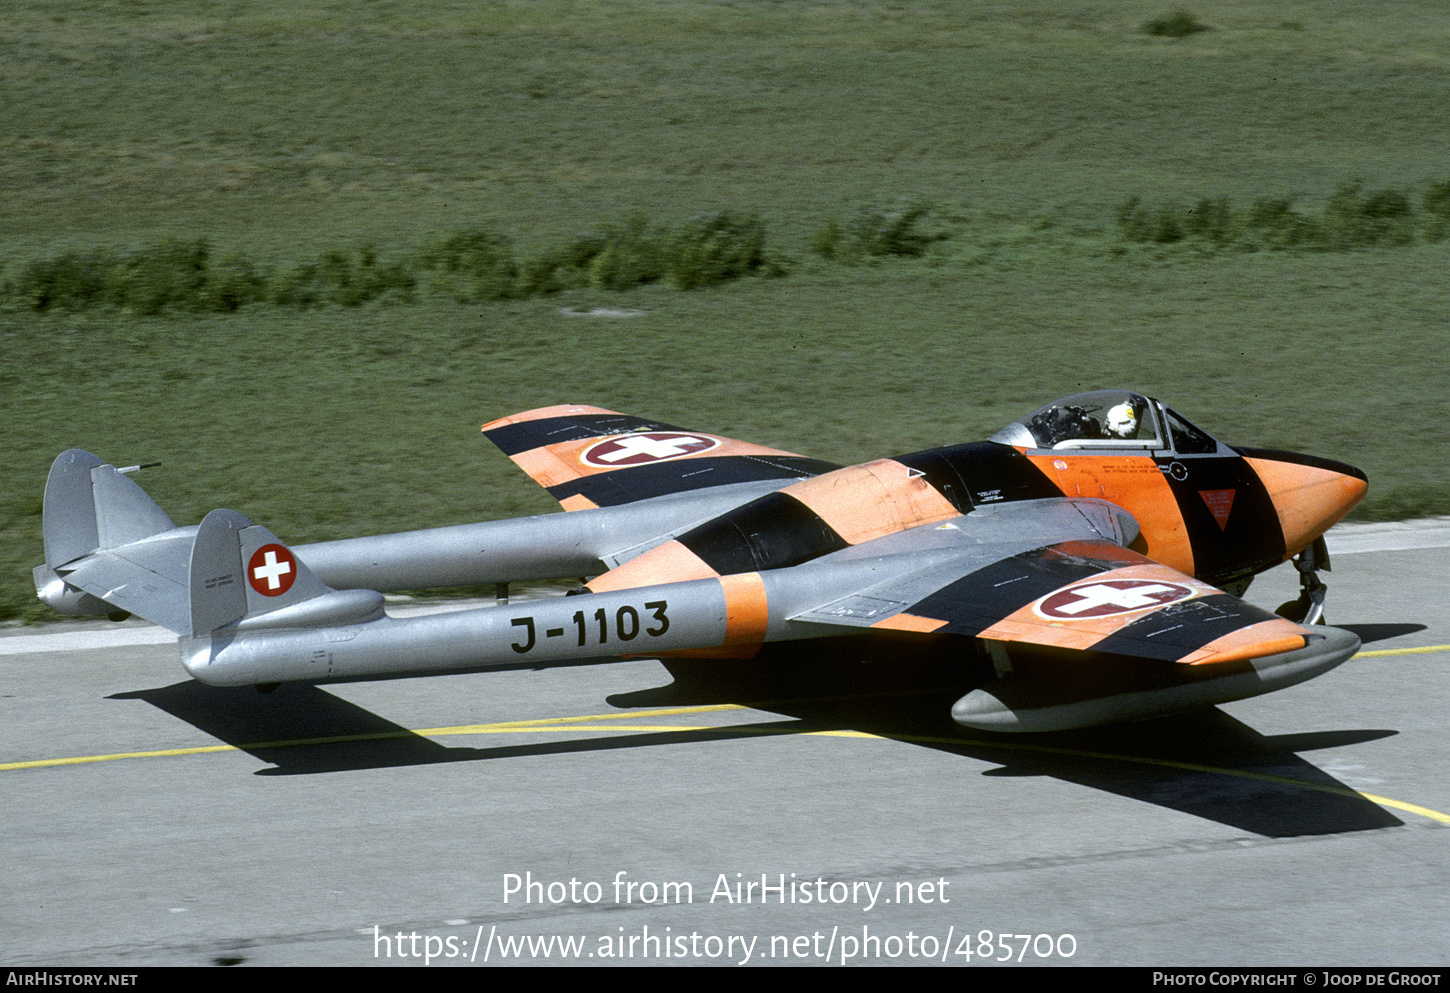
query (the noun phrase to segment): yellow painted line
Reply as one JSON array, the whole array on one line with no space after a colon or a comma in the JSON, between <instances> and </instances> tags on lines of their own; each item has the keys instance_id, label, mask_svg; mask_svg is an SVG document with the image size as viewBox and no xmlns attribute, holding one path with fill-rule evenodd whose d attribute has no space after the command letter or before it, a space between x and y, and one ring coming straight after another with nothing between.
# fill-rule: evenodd
<instances>
[{"instance_id":1,"label":"yellow painted line","mask_svg":"<svg viewBox=\"0 0 1450 993\"><path fill-rule=\"evenodd\" d=\"M883 736L906 742L969 746L1045 753L1065 756L1157 766L1201 773L1223 775L1296 787L1350 798L1361 797L1378 804L1388 806L1450 825L1450 815L1419 806L1348 788L1316 783L1282 776L1172 760L1108 753L1101 753L1026 743L976 740L956 738L901 735ZM850 736L878 737L856 732Z\"/></svg>"},{"instance_id":2,"label":"yellow painted line","mask_svg":"<svg viewBox=\"0 0 1450 993\"><path fill-rule=\"evenodd\" d=\"M589 715L487 724L369 733L259 742L236 745L214 745L0 763L0 771L84 764L135 758L171 757L233 751L246 751L405 738L535 731L584 730L621 730L620 726L581 727L582 722L621 720L636 718L750 709L734 703L613 714ZM673 731L698 730L702 728L669 725L661 728Z\"/></svg>"},{"instance_id":3,"label":"yellow painted line","mask_svg":"<svg viewBox=\"0 0 1450 993\"><path fill-rule=\"evenodd\" d=\"M537 719L533 720L427 729L421 729L411 733L425 736L470 733L488 733L496 729L519 728L535 728L590 721L618 720L622 719L716 712L751 709L743 705L735 704L718 704L689 707L669 708L634 712Z\"/></svg>"},{"instance_id":4,"label":"yellow painted line","mask_svg":"<svg viewBox=\"0 0 1450 993\"><path fill-rule=\"evenodd\" d=\"M1423 647L1362 651L1351 657L1354 658L1377 657L1410 654L1424 654L1450 651L1450 645L1436 645Z\"/></svg>"},{"instance_id":5,"label":"yellow painted line","mask_svg":"<svg viewBox=\"0 0 1450 993\"><path fill-rule=\"evenodd\" d=\"M236 746L223 745L187 748L130 752L5 763L0 765L0 771L82 764L133 758L147 758L176 756L236 750Z\"/></svg>"},{"instance_id":6,"label":"yellow painted line","mask_svg":"<svg viewBox=\"0 0 1450 993\"><path fill-rule=\"evenodd\" d=\"M631 724L618 723L642 718L753 710L748 705L718 704L638 711L529 720L263 742L238 745L217 745L1 763L0 771L75 765L135 758L172 757L233 751L246 751L405 738L514 733L578 731L665 733L711 732L759 736L795 734L805 736L858 738L1022 751L1162 767L1262 781L1351 798L1359 798L1449 825L1450 815L1424 807L1365 792L1269 774L1162 759L1085 751L1021 742L910 735L882 735L850 730L798 730L787 720L779 731L758 726ZM1354 658L1433 653L1450 650L1450 645L1359 652Z\"/></svg>"}]
</instances>

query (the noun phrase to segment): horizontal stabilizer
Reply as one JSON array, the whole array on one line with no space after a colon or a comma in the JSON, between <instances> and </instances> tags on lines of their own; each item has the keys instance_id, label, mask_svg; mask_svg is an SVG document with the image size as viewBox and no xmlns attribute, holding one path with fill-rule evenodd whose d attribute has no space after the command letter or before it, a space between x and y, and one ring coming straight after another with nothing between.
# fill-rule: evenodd
<instances>
[{"instance_id":1,"label":"horizontal stabilizer","mask_svg":"<svg viewBox=\"0 0 1450 993\"><path fill-rule=\"evenodd\" d=\"M84 450L72 449L55 458L45 486L43 529L46 563L32 571L39 599L60 613L81 616L133 613L178 632L186 629L186 561L195 528L178 528L153 500L122 471Z\"/></svg>"},{"instance_id":2,"label":"horizontal stabilizer","mask_svg":"<svg viewBox=\"0 0 1450 993\"><path fill-rule=\"evenodd\" d=\"M53 464L46 486L43 523L47 564L33 570L39 598L58 611L74 615L135 614L184 636L201 636L230 625L253 627L314 627L362 622L382 616L382 594L369 590L336 591L325 584L274 535L233 510L213 510L199 526L177 527L168 515L124 473L90 453L77 449L62 453Z\"/></svg>"}]
</instances>

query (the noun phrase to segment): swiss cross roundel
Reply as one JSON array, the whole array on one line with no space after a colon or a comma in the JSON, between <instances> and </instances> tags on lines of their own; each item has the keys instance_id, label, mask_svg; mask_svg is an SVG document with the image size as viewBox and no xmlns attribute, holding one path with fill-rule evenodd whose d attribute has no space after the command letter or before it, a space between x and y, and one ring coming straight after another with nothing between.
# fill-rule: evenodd
<instances>
[{"instance_id":1,"label":"swiss cross roundel","mask_svg":"<svg viewBox=\"0 0 1450 993\"><path fill-rule=\"evenodd\" d=\"M582 454L581 461L596 468L618 468L664 461L711 450L721 445L721 440L710 436L668 431L653 431L617 436L593 445Z\"/></svg>"},{"instance_id":2,"label":"swiss cross roundel","mask_svg":"<svg viewBox=\"0 0 1450 993\"><path fill-rule=\"evenodd\" d=\"M294 583L297 573L296 560L290 551L280 544L272 543L260 547L252 554L247 567L247 578L253 589L265 596L278 596L287 592Z\"/></svg>"},{"instance_id":3,"label":"swiss cross roundel","mask_svg":"<svg viewBox=\"0 0 1450 993\"><path fill-rule=\"evenodd\" d=\"M1038 612L1046 617L1059 620L1087 619L1154 608L1193 597L1196 590L1179 584L1149 580L1118 579L1082 583L1054 593L1040 601L1037 607Z\"/></svg>"}]
</instances>

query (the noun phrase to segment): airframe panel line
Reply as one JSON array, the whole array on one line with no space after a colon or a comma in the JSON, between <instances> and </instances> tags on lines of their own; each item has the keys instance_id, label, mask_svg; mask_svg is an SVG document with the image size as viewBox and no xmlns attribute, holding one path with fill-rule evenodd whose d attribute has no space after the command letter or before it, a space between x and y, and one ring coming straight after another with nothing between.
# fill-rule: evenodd
<instances>
[{"instance_id":1,"label":"airframe panel line","mask_svg":"<svg viewBox=\"0 0 1450 993\"><path fill-rule=\"evenodd\" d=\"M790 721L781 721L782 730L758 727L742 728L725 725L649 725L610 723L587 724L582 722L622 721L644 717L696 714L751 709L739 704L718 704L614 714L573 716L509 722L232 745L219 745L16 762L0 764L0 771L50 767L137 758L170 757L231 751L246 751L388 739L550 731L615 731L661 733L734 733L757 736L792 735L887 740L909 743L952 745L1023 751L1163 767L1207 774L1223 775L1312 790L1338 796L1364 798L1374 803L1450 825L1450 814L1371 793L1268 774L1173 760L1087 751L1021 742L898 734L882 735L851 730L789 730ZM1373 654L1388 655L1450 649L1448 645L1431 648L1384 650Z\"/></svg>"}]
</instances>

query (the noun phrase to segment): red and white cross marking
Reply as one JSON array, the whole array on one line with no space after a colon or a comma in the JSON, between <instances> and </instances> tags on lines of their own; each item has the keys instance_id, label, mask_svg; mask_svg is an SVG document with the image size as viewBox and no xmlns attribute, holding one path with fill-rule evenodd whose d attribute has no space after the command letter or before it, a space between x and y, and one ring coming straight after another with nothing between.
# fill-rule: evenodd
<instances>
[{"instance_id":1,"label":"red and white cross marking","mask_svg":"<svg viewBox=\"0 0 1450 993\"><path fill-rule=\"evenodd\" d=\"M287 592L294 583L297 573L296 560L288 549L280 544L272 543L260 547L252 554L247 567L247 575L252 588L264 596L278 596Z\"/></svg>"},{"instance_id":2,"label":"red and white cross marking","mask_svg":"<svg viewBox=\"0 0 1450 993\"><path fill-rule=\"evenodd\" d=\"M1195 595L1193 588L1177 584L1145 580L1105 580L1078 585L1055 592L1042 600L1036 609L1045 617L1070 620L1092 618L1147 609L1187 599Z\"/></svg>"},{"instance_id":3,"label":"red and white cross marking","mask_svg":"<svg viewBox=\"0 0 1450 993\"><path fill-rule=\"evenodd\" d=\"M721 440L713 437L677 432L645 432L616 437L597 443L586 450L581 456L581 462L599 468L617 468L668 460L711 450L722 445Z\"/></svg>"}]
</instances>

